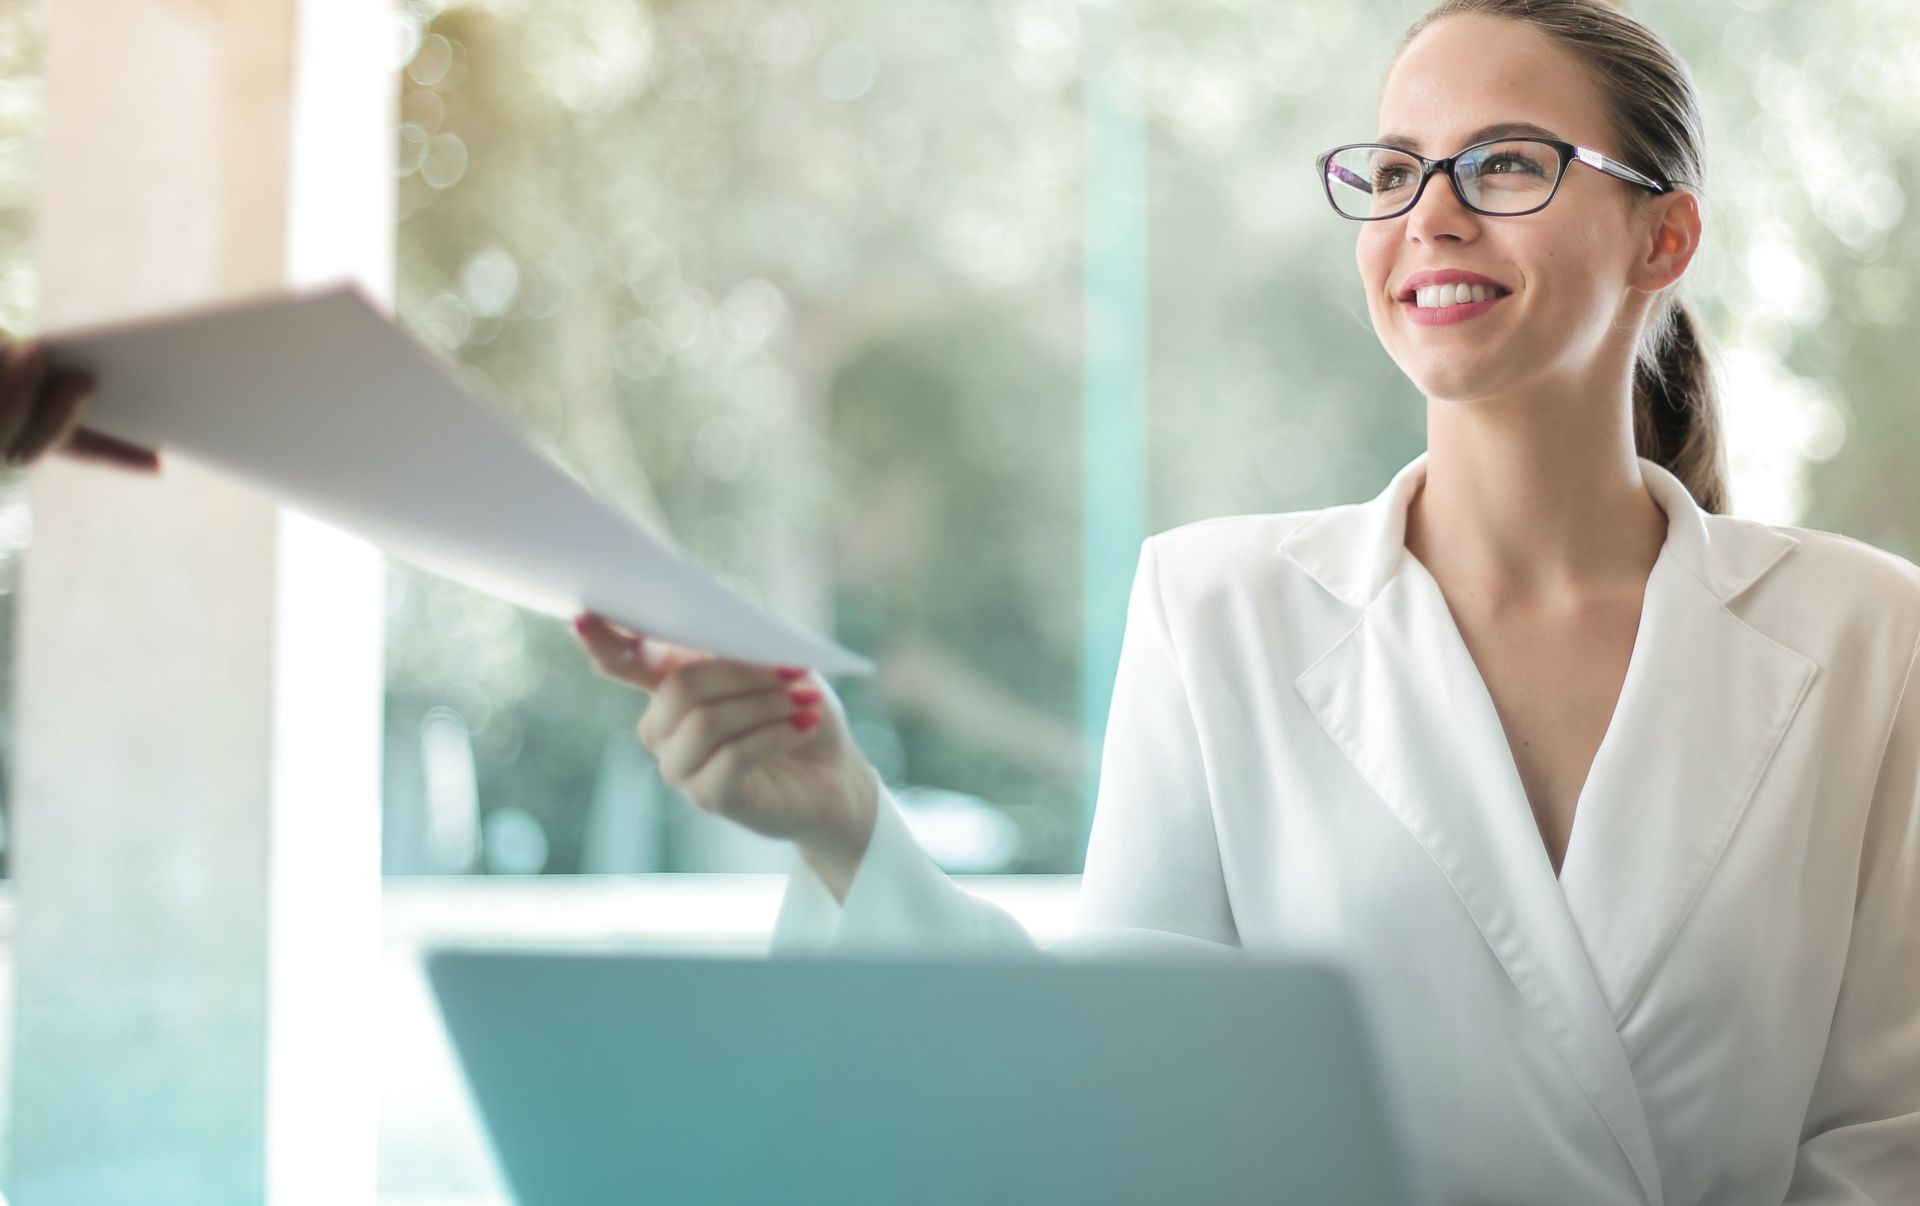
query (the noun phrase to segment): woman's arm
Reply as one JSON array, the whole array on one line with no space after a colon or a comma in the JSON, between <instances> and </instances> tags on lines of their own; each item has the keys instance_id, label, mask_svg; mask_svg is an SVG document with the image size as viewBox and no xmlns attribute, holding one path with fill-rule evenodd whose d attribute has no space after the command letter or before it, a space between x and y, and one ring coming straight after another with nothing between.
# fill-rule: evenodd
<instances>
[{"instance_id":1,"label":"woman's arm","mask_svg":"<svg viewBox=\"0 0 1920 1206\"><path fill-rule=\"evenodd\" d=\"M1018 922L1001 908L960 888L913 839L898 804L874 773L877 801L871 834L841 903L807 859L797 856L775 923L769 951L778 954L807 950L853 950L939 948L1031 950L1036 944Z\"/></svg>"},{"instance_id":2,"label":"woman's arm","mask_svg":"<svg viewBox=\"0 0 1920 1206\"><path fill-rule=\"evenodd\" d=\"M1073 936L1047 949L1059 953L1207 947L1180 938L1232 948L1238 941L1227 900L1202 756L1160 590L1157 535L1143 542L1133 579L1102 754L1100 780ZM775 924L770 951L951 948L1033 950L1038 944L1007 911L962 889L914 842L895 801L877 780L878 800L872 834L840 903L805 858L797 858Z\"/></svg>"}]
</instances>

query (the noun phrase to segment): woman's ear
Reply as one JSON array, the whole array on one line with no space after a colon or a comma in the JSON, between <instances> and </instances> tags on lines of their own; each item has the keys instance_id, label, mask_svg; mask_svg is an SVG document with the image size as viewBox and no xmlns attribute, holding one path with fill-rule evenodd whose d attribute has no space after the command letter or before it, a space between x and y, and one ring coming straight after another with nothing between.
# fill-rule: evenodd
<instances>
[{"instance_id":1,"label":"woman's ear","mask_svg":"<svg viewBox=\"0 0 1920 1206\"><path fill-rule=\"evenodd\" d=\"M1665 288L1681 277L1698 249L1702 230L1700 211L1697 198L1690 192L1679 190L1670 196L1657 199L1651 241L1636 268L1630 285L1653 293Z\"/></svg>"}]
</instances>

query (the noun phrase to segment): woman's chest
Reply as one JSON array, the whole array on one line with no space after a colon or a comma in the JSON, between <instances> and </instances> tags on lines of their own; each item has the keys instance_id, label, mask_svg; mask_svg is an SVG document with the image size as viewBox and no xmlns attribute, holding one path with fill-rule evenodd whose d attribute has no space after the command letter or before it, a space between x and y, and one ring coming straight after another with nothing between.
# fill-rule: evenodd
<instances>
[{"instance_id":1,"label":"woman's chest","mask_svg":"<svg viewBox=\"0 0 1920 1206\"><path fill-rule=\"evenodd\" d=\"M1638 598L1559 615L1512 611L1496 614L1455 607L1453 615L1499 721L1511 762L1521 783L1546 855L1556 876L1561 872L1584 786L1615 711L1631 659L1640 613Z\"/></svg>"},{"instance_id":2,"label":"woman's chest","mask_svg":"<svg viewBox=\"0 0 1920 1206\"><path fill-rule=\"evenodd\" d=\"M1489 661L1485 684L1471 683L1487 713L1476 722L1464 702L1474 691L1434 688L1412 703L1385 680L1334 709L1312 699L1311 681L1250 683L1195 708L1224 874L1240 934L1392 948L1438 936L1517 950L1565 939L1570 950L1527 953L1589 962L1610 1012L1625 1027L1658 975L1678 982L1660 1002L1730 1007L1776 973L1784 989L1809 965L1767 937L1796 935L1819 942L1844 923L1851 905L1863 810L1871 783L1868 732L1814 706L1713 767L1686 761L1686 736L1706 732L1705 719L1684 710L1613 724L1620 687L1577 667L1553 673L1564 656L1546 648L1527 666L1524 640ZM1673 731L1643 747L1635 735L1649 725ZM1577 881L1560 881L1566 853L1579 861ZM1408 715L1396 725L1375 716L1397 708ZM1543 704L1554 692L1582 699ZM1768 967L1727 966L1730 958Z\"/></svg>"}]
</instances>

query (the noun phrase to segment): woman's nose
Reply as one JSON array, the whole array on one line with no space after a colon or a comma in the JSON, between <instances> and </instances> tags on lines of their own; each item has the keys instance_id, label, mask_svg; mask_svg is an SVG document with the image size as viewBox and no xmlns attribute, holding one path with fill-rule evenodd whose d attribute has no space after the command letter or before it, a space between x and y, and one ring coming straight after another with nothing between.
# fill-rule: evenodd
<instances>
[{"instance_id":1,"label":"woman's nose","mask_svg":"<svg viewBox=\"0 0 1920 1206\"><path fill-rule=\"evenodd\" d=\"M1425 240L1446 236L1467 237L1479 217L1464 206L1454 191L1451 181L1445 173L1437 172L1428 178L1426 185L1415 205L1406 216L1408 237Z\"/></svg>"}]
</instances>

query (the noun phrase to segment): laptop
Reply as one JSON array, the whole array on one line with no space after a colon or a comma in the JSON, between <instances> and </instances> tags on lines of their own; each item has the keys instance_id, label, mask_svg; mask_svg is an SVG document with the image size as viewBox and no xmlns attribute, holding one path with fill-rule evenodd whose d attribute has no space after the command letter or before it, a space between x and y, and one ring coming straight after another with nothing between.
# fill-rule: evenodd
<instances>
[{"instance_id":1,"label":"laptop","mask_svg":"<svg viewBox=\"0 0 1920 1206\"><path fill-rule=\"evenodd\" d=\"M1221 963L971 955L754 957L438 947L425 953L426 970L508 1188L522 1206L625 1204L804 1206L1166 1205L1415 1203L1400 1120L1369 1041L1363 1008L1345 971L1316 957L1250 958Z\"/></svg>"}]
</instances>

